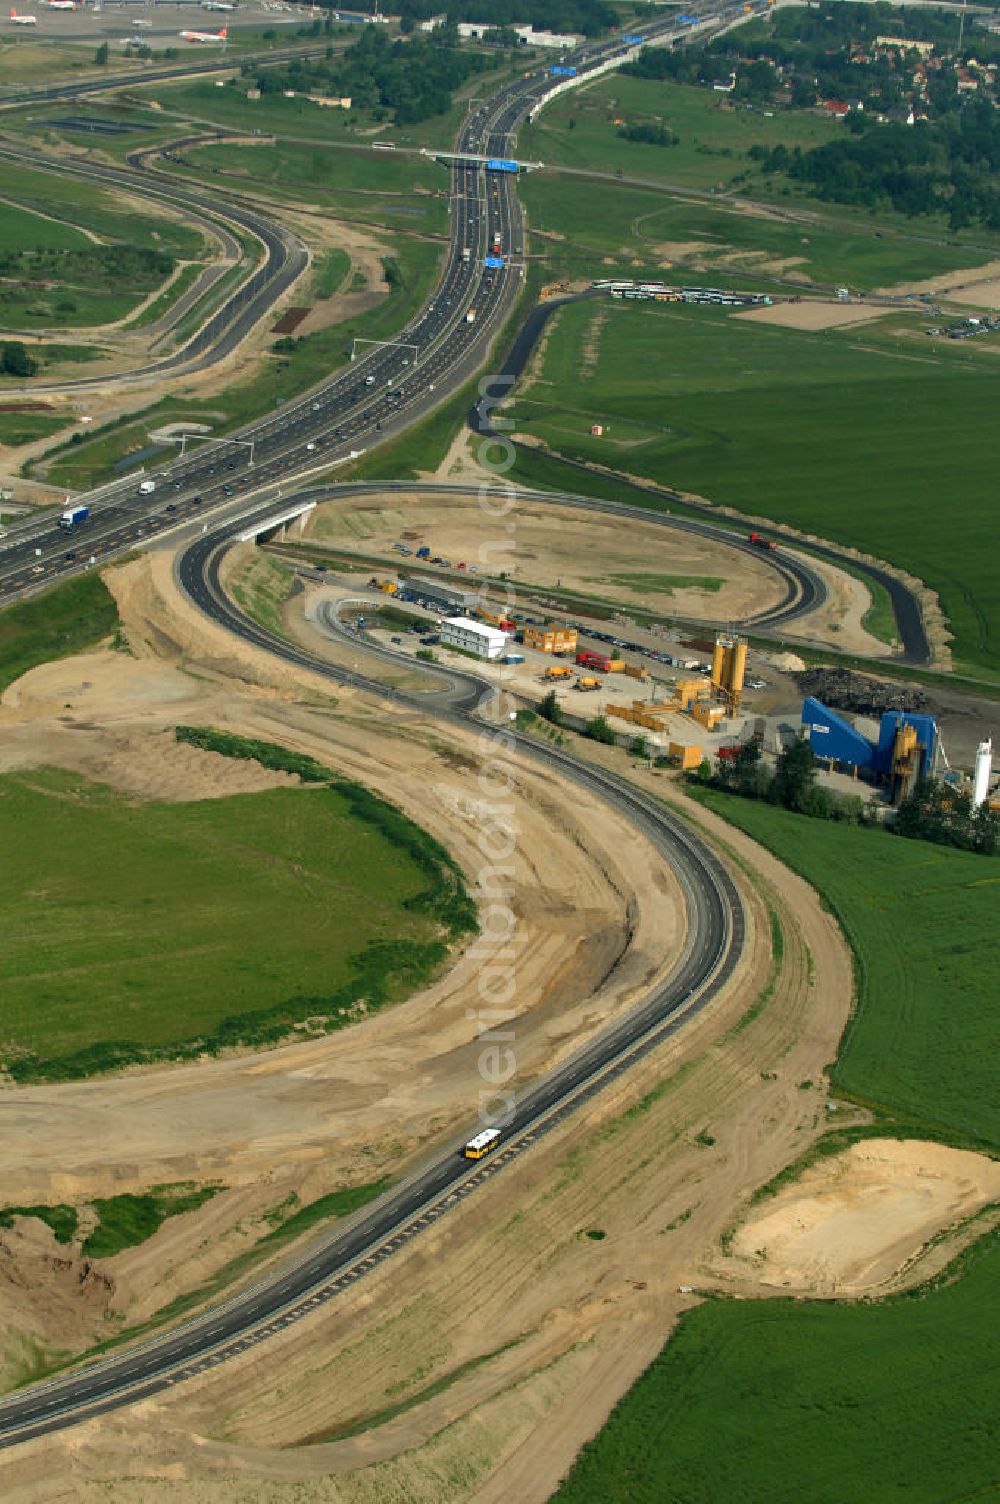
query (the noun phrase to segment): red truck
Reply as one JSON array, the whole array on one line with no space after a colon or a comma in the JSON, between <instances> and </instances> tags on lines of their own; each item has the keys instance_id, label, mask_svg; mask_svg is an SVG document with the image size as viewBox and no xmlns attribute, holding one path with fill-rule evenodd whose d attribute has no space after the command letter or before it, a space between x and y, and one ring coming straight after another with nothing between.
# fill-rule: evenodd
<instances>
[{"instance_id":1,"label":"red truck","mask_svg":"<svg viewBox=\"0 0 1000 1504\"><path fill-rule=\"evenodd\" d=\"M575 662L579 665L600 672L613 672L621 670L624 666L621 660L615 659L607 655L588 650L577 651Z\"/></svg>"},{"instance_id":2,"label":"red truck","mask_svg":"<svg viewBox=\"0 0 1000 1504\"><path fill-rule=\"evenodd\" d=\"M754 546L766 550L774 550L776 546L775 542L764 537L756 531L752 531L749 536L749 542Z\"/></svg>"}]
</instances>

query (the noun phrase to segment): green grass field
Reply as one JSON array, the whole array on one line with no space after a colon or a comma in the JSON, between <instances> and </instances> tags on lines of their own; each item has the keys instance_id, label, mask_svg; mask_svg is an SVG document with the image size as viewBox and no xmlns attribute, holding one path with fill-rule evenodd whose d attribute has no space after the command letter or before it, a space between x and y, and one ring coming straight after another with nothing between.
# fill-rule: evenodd
<instances>
[{"instance_id":1,"label":"green grass field","mask_svg":"<svg viewBox=\"0 0 1000 1504\"><path fill-rule=\"evenodd\" d=\"M870 551L908 569L938 592L951 624L958 663L1000 668L1000 580L994 563L1000 541L990 451L982 442L1000 395L1000 372L989 353L923 338L918 316L896 316L861 330L802 331L751 322L717 310L673 305L623 305L604 300L566 308L549 336L540 376L515 403L516 424L569 457L611 466ZM622 450L613 446L618 422L647 429L651 436ZM595 418L611 426L604 439L590 436L588 424Z\"/></svg>"},{"instance_id":2,"label":"green grass field","mask_svg":"<svg viewBox=\"0 0 1000 1504\"><path fill-rule=\"evenodd\" d=\"M331 297L339 290L350 269L351 263L347 252L340 249L334 249L325 253L316 260L314 274L314 291L316 296L323 298Z\"/></svg>"},{"instance_id":3,"label":"green grass field","mask_svg":"<svg viewBox=\"0 0 1000 1504\"><path fill-rule=\"evenodd\" d=\"M144 204L142 212L123 210L112 194L103 192L94 184L56 173L41 171L3 160L0 164L0 199L10 199L23 208L54 217L82 230L88 230L105 242L116 241L142 248L160 250L183 259L196 259L204 250L201 233L180 221L160 215L153 203Z\"/></svg>"},{"instance_id":4,"label":"green grass field","mask_svg":"<svg viewBox=\"0 0 1000 1504\"><path fill-rule=\"evenodd\" d=\"M75 80L80 75L99 74L103 77L110 72L128 70L121 55L110 54L108 67L98 68L93 61L96 43L77 45L66 42L16 35L16 28L8 27L0 45L0 96L33 85L51 83L59 79Z\"/></svg>"},{"instance_id":5,"label":"green grass field","mask_svg":"<svg viewBox=\"0 0 1000 1504\"><path fill-rule=\"evenodd\" d=\"M196 1210L220 1190L221 1186L215 1184L202 1187L188 1184L158 1186L147 1192L98 1199L90 1203L97 1214L97 1223L82 1242L81 1253L92 1258L108 1258L127 1248L139 1245L155 1234L168 1218Z\"/></svg>"},{"instance_id":6,"label":"green grass field","mask_svg":"<svg viewBox=\"0 0 1000 1504\"><path fill-rule=\"evenodd\" d=\"M660 1355L619 1404L595 1441L585 1448L553 1504L706 1504L735 1499L751 1504L929 1504L996 1497L993 1421L1000 1399L1000 1384L989 1351L1000 1315L1000 1242L995 1232L976 1243L937 1281L910 1294L868 1304L778 1300L710 1301L687 1313ZM995 1152L1000 1145L1000 1112L993 1083L1000 1003L991 977L998 877L989 859L894 838L884 831L833 826L732 796L699 790L697 798L764 844L817 888L849 938L857 959L858 1004L831 1072L832 1089L874 1107L885 1130L931 1136Z\"/></svg>"},{"instance_id":7,"label":"green grass field","mask_svg":"<svg viewBox=\"0 0 1000 1504\"><path fill-rule=\"evenodd\" d=\"M65 582L28 601L6 607L0 614L0 690L32 668L42 663L83 651L96 646L117 631L119 623L115 602L98 575L87 574Z\"/></svg>"},{"instance_id":8,"label":"green grass field","mask_svg":"<svg viewBox=\"0 0 1000 1504\"><path fill-rule=\"evenodd\" d=\"M539 173L525 177L518 187L529 216L532 255L543 254L552 275L593 278L615 274L628 277L672 273L674 280L708 282L721 286L758 287L764 291L809 284L828 289L845 282L858 291L890 285L984 263L993 252L959 242L946 244L915 235L902 225L873 234L871 226L842 216L807 225L748 213L720 203L702 203L676 198L665 192L604 181L589 184L583 179ZM595 194L600 196L601 213L594 214Z\"/></svg>"},{"instance_id":9,"label":"green grass field","mask_svg":"<svg viewBox=\"0 0 1000 1504\"><path fill-rule=\"evenodd\" d=\"M67 418L37 412L9 413L0 413L0 446L16 447L50 437L67 426Z\"/></svg>"},{"instance_id":10,"label":"green grass field","mask_svg":"<svg viewBox=\"0 0 1000 1504\"><path fill-rule=\"evenodd\" d=\"M226 1043L257 1043L282 1038L311 1018L322 1028L339 1027L364 1011L396 998L428 978L446 954L438 921L419 907L429 871L419 856L422 833L391 810L381 824L357 814L352 790L295 788L174 805L138 804L59 769L0 778L0 828L7 859L0 944L3 1062L20 1079L74 1077L136 1060L193 1056Z\"/></svg>"},{"instance_id":11,"label":"green grass field","mask_svg":"<svg viewBox=\"0 0 1000 1504\"><path fill-rule=\"evenodd\" d=\"M779 111L769 117L760 109L735 111L723 108L720 96L710 89L612 74L585 88L575 90L549 104L535 122L520 131L519 150L525 159L590 171L623 172L625 176L689 188L713 190L748 168L746 152L754 145L810 148L835 138L840 125L806 112ZM664 147L632 142L617 136L616 118L628 124L661 119L678 137L677 146Z\"/></svg>"},{"instance_id":12,"label":"green grass field","mask_svg":"<svg viewBox=\"0 0 1000 1504\"><path fill-rule=\"evenodd\" d=\"M554 1496L554 1504L790 1504L919 1504L996 1499L995 1422L1000 1390L992 1349L1000 1314L1000 1246L995 1237L974 1249L958 1282L870 1306L784 1300L710 1301L684 1316L671 1341L627 1395Z\"/></svg>"},{"instance_id":13,"label":"green grass field","mask_svg":"<svg viewBox=\"0 0 1000 1504\"><path fill-rule=\"evenodd\" d=\"M698 798L766 846L814 886L837 917L857 957L858 1002L831 1073L832 1088L922 1132L931 1132L968 1146L1000 1150L1000 1104L992 1082L1000 1025L1000 997L993 983L993 938L1000 887L1000 872L990 859L925 843L894 838L885 832L819 822L735 796L707 792Z\"/></svg>"},{"instance_id":14,"label":"green grass field","mask_svg":"<svg viewBox=\"0 0 1000 1504\"><path fill-rule=\"evenodd\" d=\"M86 248L90 242L78 229L63 220L26 209L14 203L4 203L0 221L0 252L29 250L53 250ZM0 182L2 182L2 168L0 168Z\"/></svg>"},{"instance_id":15,"label":"green grass field","mask_svg":"<svg viewBox=\"0 0 1000 1504\"><path fill-rule=\"evenodd\" d=\"M264 142L255 146L212 146L185 153L183 167L173 168L178 175L190 176L191 167L235 191L249 190L292 203L310 203L330 210L338 219L387 227L413 228L427 233L446 234L449 179L444 169L414 156L351 150L337 150L315 143Z\"/></svg>"}]
</instances>

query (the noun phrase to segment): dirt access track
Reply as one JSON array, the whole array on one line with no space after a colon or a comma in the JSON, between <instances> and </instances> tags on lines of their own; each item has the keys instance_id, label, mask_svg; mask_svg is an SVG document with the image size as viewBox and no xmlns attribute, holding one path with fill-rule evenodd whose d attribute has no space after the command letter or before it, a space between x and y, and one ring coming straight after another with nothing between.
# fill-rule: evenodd
<instances>
[{"instance_id":1,"label":"dirt access track","mask_svg":"<svg viewBox=\"0 0 1000 1504\"><path fill-rule=\"evenodd\" d=\"M827 1124L822 1065L832 1058L851 1003L851 960L839 932L809 888L741 834L694 806L661 774L635 774L733 853L749 917L745 961L727 989L691 1025L351 1291L252 1351L162 1396L0 1455L0 1487L11 1504L61 1500L243 1504L322 1500L350 1504L542 1501L668 1335L689 1294L750 1192L804 1150ZM252 1242L268 1210L294 1189L303 1199L393 1170L461 1119L479 1086L469 1009L478 969L471 950L428 992L333 1038L231 1059L67 1086L5 1089L0 1201L95 1195L178 1178L220 1175L230 1187L196 1213L172 1219L147 1243L85 1270L25 1221L0 1236L0 1307L7 1332L21 1333L22 1371L40 1343L79 1347L118 1322L150 1314ZM101 652L43 667L10 688L0 706L4 767L58 760L143 795L158 761L166 796L222 794L251 772L171 750L171 725L193 719L280 740L366 781L447 842L473 881L478 867L477 746L415 715L292 672L205 622L177 593L166 548L110 574L134 656ZM569 1050L637 995L675 953L682 927L674 876L617 816L517 759L516 907L526 938L517 967L516 1059L519 1085ZM783 963L773 970L771 923L783 928ZM595 747L593 756L621 769L621 752Z\"/></svg>"}]
</instances>

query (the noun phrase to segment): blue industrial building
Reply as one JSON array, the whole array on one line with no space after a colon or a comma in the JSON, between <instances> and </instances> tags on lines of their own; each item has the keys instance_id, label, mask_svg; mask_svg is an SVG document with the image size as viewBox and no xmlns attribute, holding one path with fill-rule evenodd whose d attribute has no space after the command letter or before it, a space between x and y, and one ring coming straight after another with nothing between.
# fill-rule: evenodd
<instances>
[{"instance_id":1,"label":"blue industrial building","mask_svg":"<svg viewBox=\"0 0 1000 1504\"><path fill-rule=\"evenodd\" d=\"M802 706L802 723L814 752L818 757L861 770L875 770L875 747L843 717L813 697L807 697Z\"/></svg>"},{"instance_id":2,"label":"blue industrial building","mask_svg":"<svg viewBox=\"0 0 1000 1504\"><path fill-rule=\"evenodd\" d=\"M878 740L873 744L845 718L813 697L807 697L802 706L802 726L817 758L888 782L897 795L900 789L900 779L908 790L916 780L931 777L935 772L938 750L938 729L936 720L931 715L889 710L882 715ZM900 738L903 727L910 728L915 736Z\"/></svg>"}]
</instances>

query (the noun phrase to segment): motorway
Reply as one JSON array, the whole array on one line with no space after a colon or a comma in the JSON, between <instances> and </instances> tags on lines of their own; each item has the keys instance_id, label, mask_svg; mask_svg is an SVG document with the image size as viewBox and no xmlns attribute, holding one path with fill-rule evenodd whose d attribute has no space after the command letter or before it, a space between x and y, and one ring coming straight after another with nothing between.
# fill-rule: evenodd
<instances>
[{"instance_id":1,"label":"motorway","mask_svg":"<svg viewBox=\"0 0 1000 1504\"><path fill-rule=\"evenodd\" d=\"M36 1385L0 1403L0 1446L9 1446L162 1391L261 1342L335 1296L408 1243L644 1055L662 1043L715 996L738 964L745 938L745 915L734 882L715 854L677 818L625 780L577 760L563 750L525 739L502 722L496 726L515 738L517 756L538 761L613 805L654 844L681 884L687 908L685 942L668 976L638 1005L518 1097L500 1152L481 1165L472 1166L459 1152L475 1123L427 1158L408 1179L357 1216L225 1303L161 1336L48 1383ZM208 615L244 639L296 666L392 700L395 705L435 716L445 724L483 730L482 702L495 692L472 672L441 670L443 704L436 709L433 697L389 691L374 679L337 667L269 633L236 607L221 588L219 573L223 556L249 524L280 516L288 507L272 504L228 522L186 547L177 564L182 587Z\"/></svg>"},{"instance_id":2,"label":"motorway","mask_svg":"<svg viewBox=\"0 0 1000 1504\"><path fill-rule=\"evenodd\" d=\"M452 167L452 228L450 258L431 301L393 344L382 347L275 413L219 440L208 440L188 458L156 471L156 498L140 493L135 475L73 500L89 503L92 515L83 531L69 539L52 516L15 525L0 544L0 604L115 555L199 509L223 507L235 494L253 494L331 469L416 422L480 369L490 342L502 328L519 297L524 236L521 213L510 174L485 175L479 167L458 163ZM267 245L267 259L172 360L207 362L229 352L303 269L304 246L256 211L232 203L225 212ZM459 151L504 158L513 154L517 128L552 87L546 68L525 74L468 114L456 145ZM929 662L930 651L917 598L893 575L824 544L813 550L833 563L867 575L890 593L906 662ZM821 602L825 590L816 572L785 555L771 560L785 579L798 575L797 594L768 625L778 628ZM205 199L144 163L142 192L151 179L161 194L205 213ZM627 50L621 40L586 43L572 58L581 75ZM538 308L528 318L503 369L519 370L548 312ZM702 18L718 29L743 16L741 4L714 5ZM662 18L645 27L647 38L683 37L692 33ZM504 266L493 271L482 264L499 234ZM111 181L119 169L71 166ZM37 154L16 153L15 158L54 168ZM780 530L761 528L769 537L794 545ZM671 498L665 489L637 485L633 488ZM118 182L134 191L137 185L122 172ZM84 388L100 378L82 378L73 385ZM475 323L465 322L468 309L475 309ZM86 93L90 84L67 86Z\"/></svg>"},{"instance_id":3,"label":"motorway","mask_svg":"<svg viewBox=\"0 0 1000 1504\"><path fill-rule=\"evenodd\" d=\"M53 515L13 525L0 545L0 603L110 557L198 509L222 506L235 495L291 483L296 477L323 472L408 427L479 370L490 343L507 320L522 287L523 223L511 173L484 174L479 167L458 161L452 168L452 236L448 263L429 303L392 344L381 346L302 397L225 438L207 442L185 458L156 472L154 497L141 493L135 475L74 499L89 504L92 517L69 539ZM471 111L460 134L458 150L502 158L510 155L517 126L552 86L548 72L540 69L523 76ZM581 73L623 50L622 42L588 44L578 56ZM163 173L162 189L204 211L204 201ZM127 173L96 167L86 169L105 182L134 186ZM492 270L483 263L496 242L501 246L503 266ZM662 20L648 30L673 34ZM224 336L228 343L242 337L236 328ZM729 6L719 14L742 14L738 6ZM253 233L262 232L256 215Z\"/></svg>"}]
</instances>

